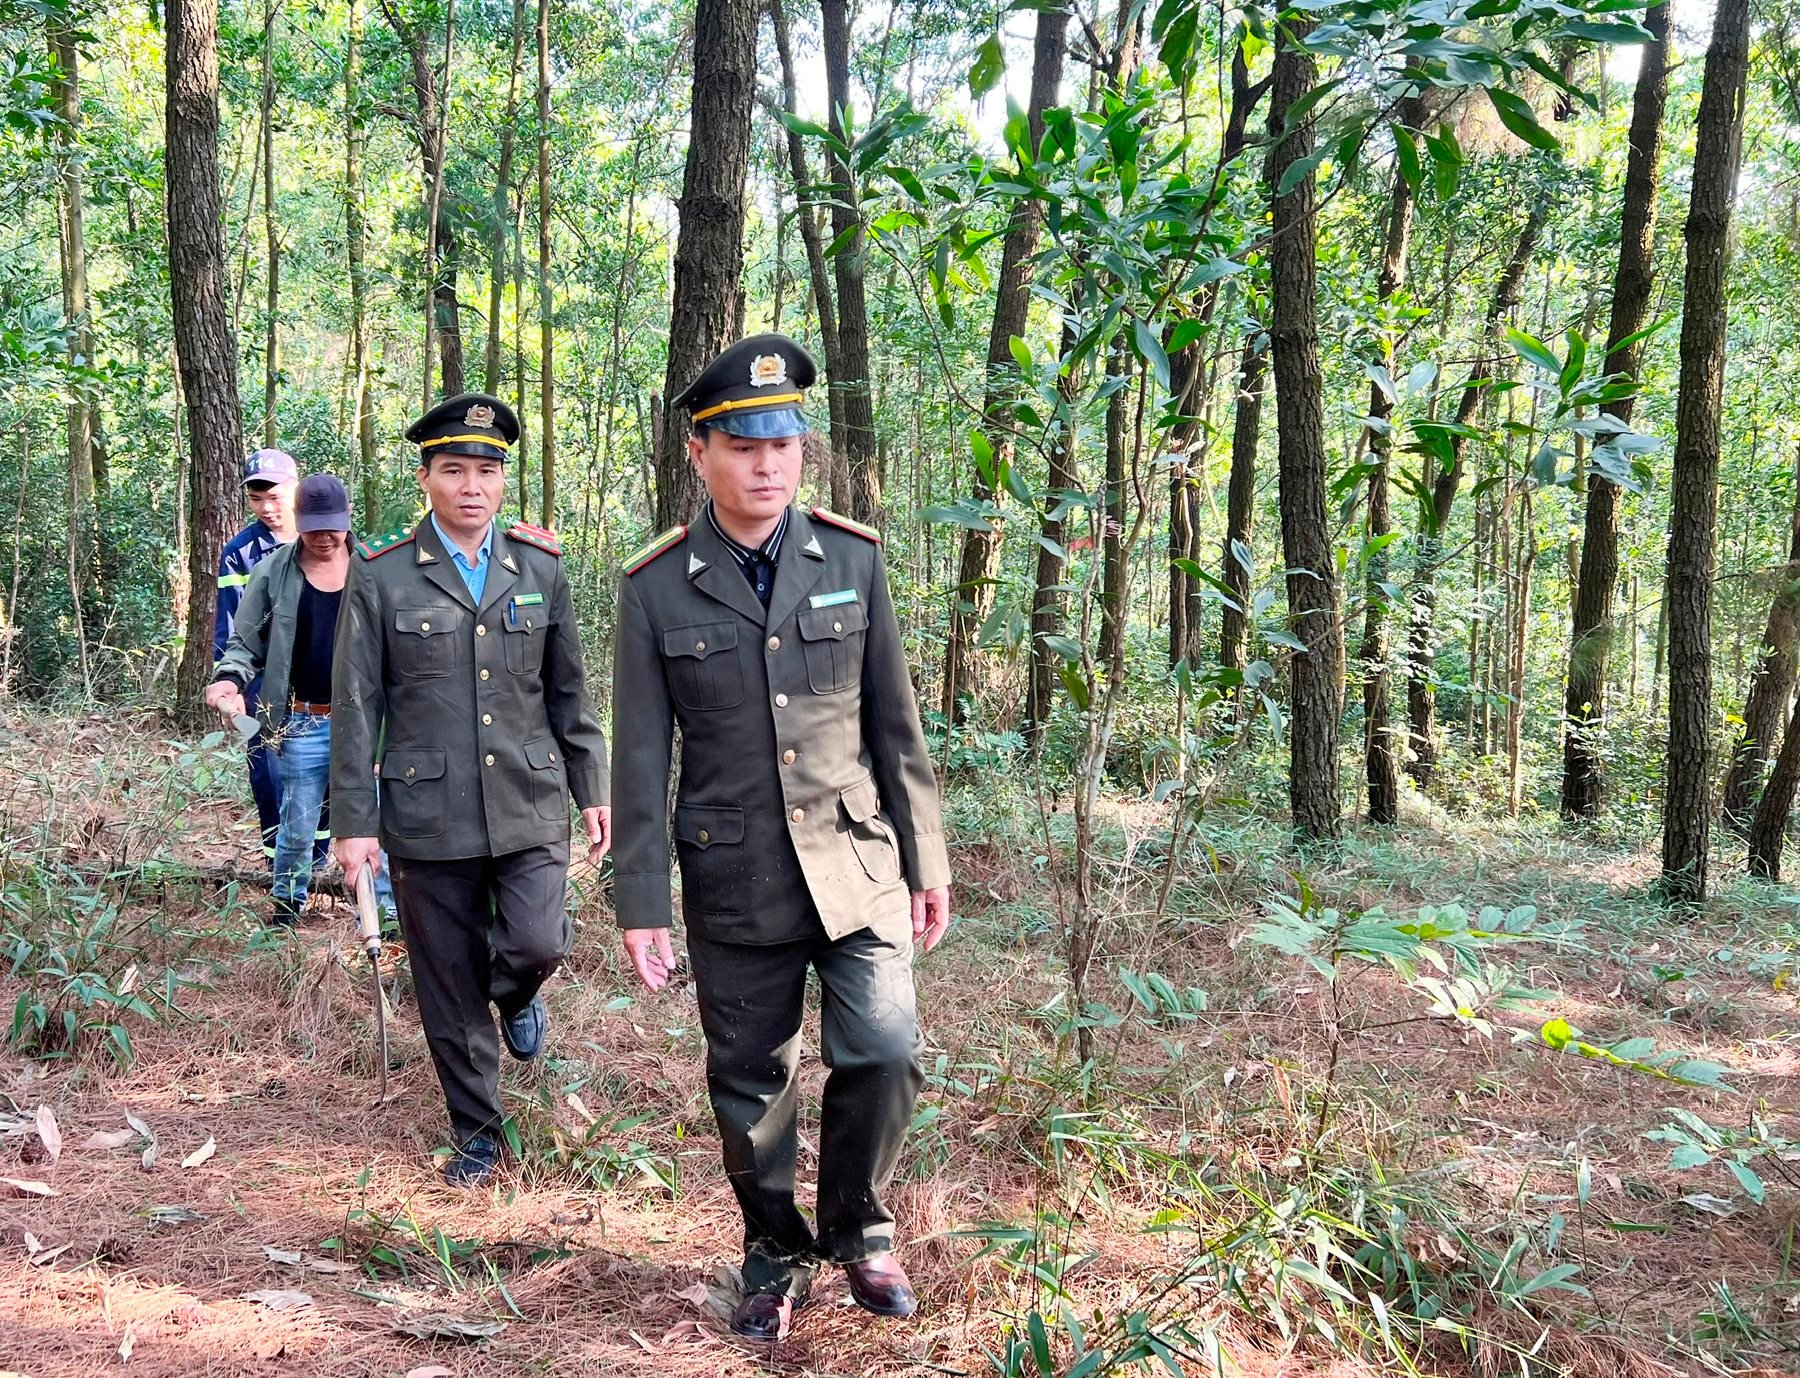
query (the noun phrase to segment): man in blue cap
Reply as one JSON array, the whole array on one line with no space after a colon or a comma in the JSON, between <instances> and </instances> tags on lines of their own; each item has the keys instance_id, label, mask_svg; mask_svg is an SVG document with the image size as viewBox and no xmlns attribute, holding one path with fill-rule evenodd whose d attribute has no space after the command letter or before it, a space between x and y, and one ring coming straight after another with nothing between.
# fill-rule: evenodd
<instances>
[{"instance_id":1,"label":"man in blue cap","mask_svg":"<svg viewBox=\"0 0 1800 1378\"><path fill-rule=\"evenodd\" d=\"M254 519L225 545L219 561L213 653L215 664L224 656L234 628L236 615L255 568L272 553L295 540L294 500L300 474L294 457L279 449L261 448L252 453L244 464L243 489ZM248 772L260 828L262 854L272 867L281 815L281 788L278 768L267 750L267 738L260 732L246 743ZM255 715L261 683L259 678L245 686L246 713ZM322 861L328 839L320 837L316 858Z\"/></svg>"},{"instance_id":2,"label":"man in blue cap","mask_svg":"<svg viewBox=\"0 0 1800 1378\"><path fill-rule=\"evenodd\" d=\"M635 971L655 991L672 971L670 821L682 878L683 918L707 1047L708 1082L727 1170L745 1222L744 1291L730 1327L750 1339L778 1340L824 1262L844 1266L853 1300L876 1315L907 1317L916 1305L910 1282L891 1252L896 1220L885 1199L923 1081L911 965L914 948L932 949L950 924L949 868L937 791L886 579L879 531L817 508L794 506L807 424L800 409L815 366L801 346L780 335L756 335L725 350L672 403L692 412L690 455L711 499L695 524L664 533L627 559L621 579L613 688L617 914ZM822 1051L830 1072L821 1106L816 1211L810 1224L795 1203L799 1050L809 969L823 990ZM682 738L679 792L670 820L667 785L675 726Z\"/></svg>"}]
</instances>

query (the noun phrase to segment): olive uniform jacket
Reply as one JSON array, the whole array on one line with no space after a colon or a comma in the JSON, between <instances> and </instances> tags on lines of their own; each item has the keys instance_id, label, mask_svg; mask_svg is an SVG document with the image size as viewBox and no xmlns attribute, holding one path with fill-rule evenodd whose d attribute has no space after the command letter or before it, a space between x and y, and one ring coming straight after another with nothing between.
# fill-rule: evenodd
<instances>
[{"instance_id":1,"label":"olive uniform jacket","mask_svg":"<svg viewBox=\"0 0 1800 1378\"><path fill-rule=\"evenodd\" d=\"M707 520L667 533L627 562L620 589L614 675L615 895L621 927L666 927L671 919L667 789L674 726L681 728L681 771L673 821L686 921L690 929L717 943L772 944L827 933L833 940L866 927L897 936L910 930L910 893L950 882L938 795L890 599L878 533L818 509L795 509L781 549L769 607L764 610L737 562Z\"/></svg>"},{"instance_id":2,"label":"olive uniform jacket","mask_svg":"<svg viewBox=\"0 0 1800 1378\"><path fill-rule=\"evenodd\" d=\"M304 576L298 562L299 540L280 546L256 565L242 593L228 641L215 666L214 680L232 680L241 691L261 678L261 690L255 707L265 736L277 739L289 712L291 671L299 604Z\"/></svg>"},{"instance_id":3,"label":"olive uniform jacket","mask_svg":"<svg viewBox=\"0 0 1800 1378\"><path fill-rule=\"evenodd\" d=\"M606 742L586 695L580 642L558 544L552 533L520 524L495 532L483 596L477 607L429 517L412 530L356 546L340 610L333 667L331 790L333 836L379 836L390 854L415 860L446 860L505 854L570 838L569 795L583 808L607 804ZM380 762L379 806L370 767Z\"/></svg>"}]
</instances>

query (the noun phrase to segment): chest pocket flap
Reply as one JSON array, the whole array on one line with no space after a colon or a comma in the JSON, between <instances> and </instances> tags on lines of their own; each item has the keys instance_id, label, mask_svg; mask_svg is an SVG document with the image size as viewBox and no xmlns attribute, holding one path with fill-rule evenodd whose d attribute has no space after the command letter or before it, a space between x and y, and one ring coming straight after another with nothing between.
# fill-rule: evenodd
<instances>
[{"instance_id":1,"label":"chest pocket flap","mask_svg":"<svg viewBox=\"0 0 1800 1378\"><path fill-rule=\"evenodd\" d=\"M702 660L719 652L736 648L738 641L736 623L726 622L672 629L665 632L663 638L664 655L671 658L686 657Z\"/></svg>"},{"instance_id":2,"label":"chest pocket flap","mask_svg":"<svg viewBox=\"0 0 1800 1378\"><path fill-rule=\"evenodd\" d=\"M866 608L859 602L819 608L802 610L798 616L798 625L803 638L810 641L831 640L841 641L856 633L866 631L868 624Z\"/></svg>"},{"instance_id":3,"label":"chest pocket flap","mask_svg":"<svg viewBox=\"0 0 1800 1378\"><path fill-rule=\"evenodd\" d=\"M453 631L457 624L459 614L452 608L406 608L397 610L395 614L395 628L397 632L429 638L447 634Z\"/></svg>"},{"instance_id":4,"label":"chest pocket flap","mask_svg":"<svg viewBox=\"0 0 1800 1378\"><path fill-rule=\"evenodd\" d=\"M669 685L676 701L682 708L697 711L716 711L735 707L743 701L745 691L742 667L736 652L738 645L738 624L728 621L668 629L663 634L662 645Z\"/></svg>"}]
</instances>

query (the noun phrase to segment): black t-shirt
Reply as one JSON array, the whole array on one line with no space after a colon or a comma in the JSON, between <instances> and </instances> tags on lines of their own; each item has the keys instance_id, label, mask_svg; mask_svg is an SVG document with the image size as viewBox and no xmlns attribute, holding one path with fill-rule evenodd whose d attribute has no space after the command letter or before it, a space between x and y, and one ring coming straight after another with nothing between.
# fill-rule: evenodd
<instances>
[{"instance_id":1,"label":"black t-shirt","mask_svg":"<svg viewBox=\"0 0 1800 1378\"><path fill-rule=\"evenodd\" d=\"M314 703L329 703L331 699L331 670L341 591L326 592L316 589L304 576L298 605L295 638L290 676L291 698Z\"/></svg>"}]
</instances>

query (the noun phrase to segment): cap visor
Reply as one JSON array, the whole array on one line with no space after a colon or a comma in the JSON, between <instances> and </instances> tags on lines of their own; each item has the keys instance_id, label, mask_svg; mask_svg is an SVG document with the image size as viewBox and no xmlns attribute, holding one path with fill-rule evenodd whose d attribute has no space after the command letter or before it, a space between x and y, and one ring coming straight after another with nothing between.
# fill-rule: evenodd
<instances>
[{"instance_id":1,"label":"cap visor","mask_svg":"<svg viewBox=\"0 0 1800 1378\"><path fill-rule=\"evenodd\" d=\"M804 435L810 430L803 414L793 407L762 411L742 411L726 413L702 423L739 437L755 439L773 439Z\"/></svg>"},{"instance_id":2,"label":"cap visor","mask_svg":"<svg viewBox=\"0 0 1800 1378\"><path fill-rule=\"evenodd\" d=\"M302 534L325 531L349 532L349 513L317 513L298 516L295 523L297 531Z\"/></svg>"}]
</instances>

